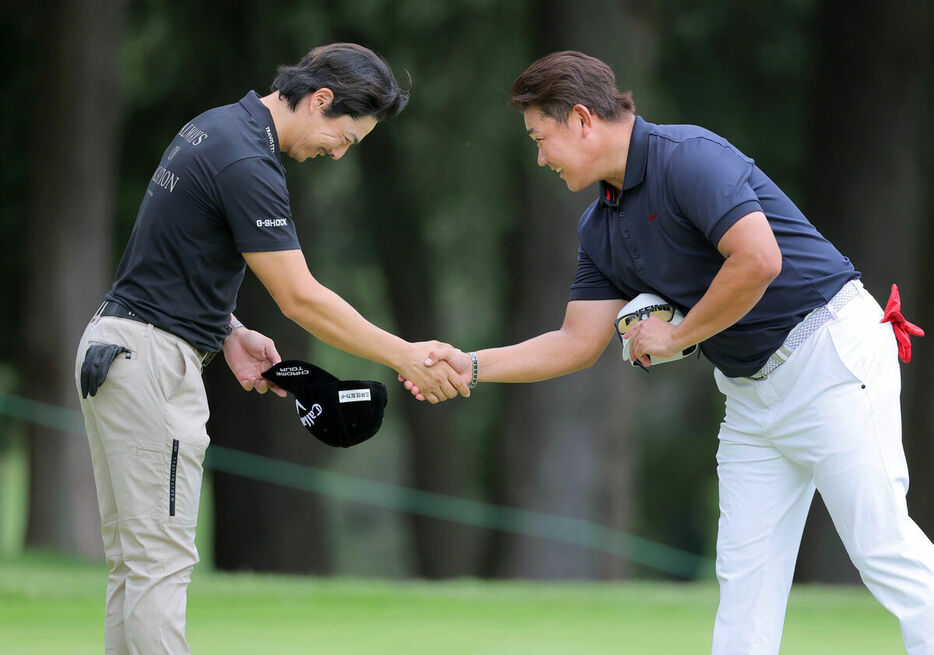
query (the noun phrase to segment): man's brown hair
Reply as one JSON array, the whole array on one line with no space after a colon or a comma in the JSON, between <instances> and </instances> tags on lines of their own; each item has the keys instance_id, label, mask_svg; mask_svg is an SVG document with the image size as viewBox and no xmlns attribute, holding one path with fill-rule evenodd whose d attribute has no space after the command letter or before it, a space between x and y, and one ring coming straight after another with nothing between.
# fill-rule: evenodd
<instances>
[{"instance_id":1,"label":"man's brown hair","mask_svg":"<svg viewBox=\"0 0 934 655\"><path fill-rule=\"evenodd\" d=\"M624 112L635 114L635 106L630 92L621 92L617 89L615 75L610 67L600 60L576 51L563 51L550 54L534 62L517 78L513 85L510 106L521 111L536 106L545 115L565 124L574 104L582 104L603 120L614 121L621 119Z\"/></svg>"}]
</instances>

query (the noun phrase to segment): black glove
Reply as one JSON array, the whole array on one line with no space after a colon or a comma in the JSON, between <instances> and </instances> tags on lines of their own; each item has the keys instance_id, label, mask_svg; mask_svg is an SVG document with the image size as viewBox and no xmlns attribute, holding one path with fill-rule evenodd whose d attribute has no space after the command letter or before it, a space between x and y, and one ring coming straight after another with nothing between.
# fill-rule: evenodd
<instances>
[{"instance_id":1,"label":"black glove","mask_svg":"<svg viewBox=\"0 0 934 655\"><path fill-rule=\"evenodd\" d=\"M127 348L112 344L95 344L88 347L81 369L80 378L82 397L86 399L89 395L93 397L105 381L113 361L118 354L131 352Z\"/></svg>"}]
</instances>

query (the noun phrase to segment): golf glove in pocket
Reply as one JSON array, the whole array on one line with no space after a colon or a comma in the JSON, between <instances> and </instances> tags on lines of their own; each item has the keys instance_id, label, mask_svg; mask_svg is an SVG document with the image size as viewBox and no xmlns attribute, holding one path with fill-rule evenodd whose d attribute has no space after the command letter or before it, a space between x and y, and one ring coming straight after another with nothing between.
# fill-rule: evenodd
<instances>
[{"instance_id":1,"label":"golf glove in pocket","mask_svg":"<svg viewBox=\"0 0 934 655\"><path fill-rule=\"evenodd\" d=\"M113 344L93 344L88 347L81 369L80 380L82 397L94 396L105 381L113 361L119 354L130 352L126 347Z\"/></svg>"}]
</instances>

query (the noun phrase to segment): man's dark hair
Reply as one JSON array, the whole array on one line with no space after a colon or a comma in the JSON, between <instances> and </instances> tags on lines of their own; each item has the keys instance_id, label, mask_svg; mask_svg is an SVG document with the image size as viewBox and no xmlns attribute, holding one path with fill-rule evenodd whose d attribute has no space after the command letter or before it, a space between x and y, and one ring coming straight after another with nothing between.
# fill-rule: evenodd
<instances>
[{"instance_id":1,"label":"man's dark hair","mask_svg":"<svg viewBox=\"0 0 934 655\"><path fill-rule=\"evenodd\" d=\"M563 51L550 54L533 63L514 82L510 106L521 111L534 107L538 108L543 114L561 123L565 123L574 104L584 105L601 119L609 121L619 121L625 112L636 114L631 92L621 92L617 89L615 75L610 67L600 60L576 51Z\"/></svg>"},{"instance_id":2,"label":"man's dark hair","mask_svg":"<svg viewBox=\"0 0 934 655\"><path fill-rule=\"evenodd\" d=\"M396 80L386 60L369 49L353 43L336 43L314 48L296 65L284 65L279 67L277 76L271 86L271 91L279 91L279 97L286 99L293 111L303 98L322 88L329 88L334 94L334 98L324 115L331 118L347 114L354 119L371 115L379 122L398 115L408 104L410 89L402 89Z\"/></svg>"}]
</instances>

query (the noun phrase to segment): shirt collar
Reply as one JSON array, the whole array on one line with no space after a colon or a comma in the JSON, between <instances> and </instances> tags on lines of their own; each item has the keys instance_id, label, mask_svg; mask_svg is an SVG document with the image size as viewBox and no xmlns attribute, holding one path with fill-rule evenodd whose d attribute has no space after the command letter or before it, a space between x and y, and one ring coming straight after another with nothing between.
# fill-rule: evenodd
<instances>
[{"instance_id":1,"label":"shirt collar","mask_svg":"<svg viewBox=\"0 0 934 655\"><path fill-rule=\"evenodd\" d=\"M650 124L639 116L635 116L626 163L626 168L622 190L624 192L642 183L644 179L647 157L648 138L651 130ZM603 204L614 206L618 204L620 192L602 180L600 186L600 198Z\"/></svg>"},{"instance_id":2,"label":"shirt collar","mask_svg":"<svg viewBox=\"0 0 934 655\"><path fill-rule=\"evenodd\" d=\"M251 90L238 102L254 119L264 134L264 137L270 140L272 146L270 149L275 156L280 157L280 148L276 128L268 108L261 102L260 98L256 92Z\"/></svg>"}]
</instances>

